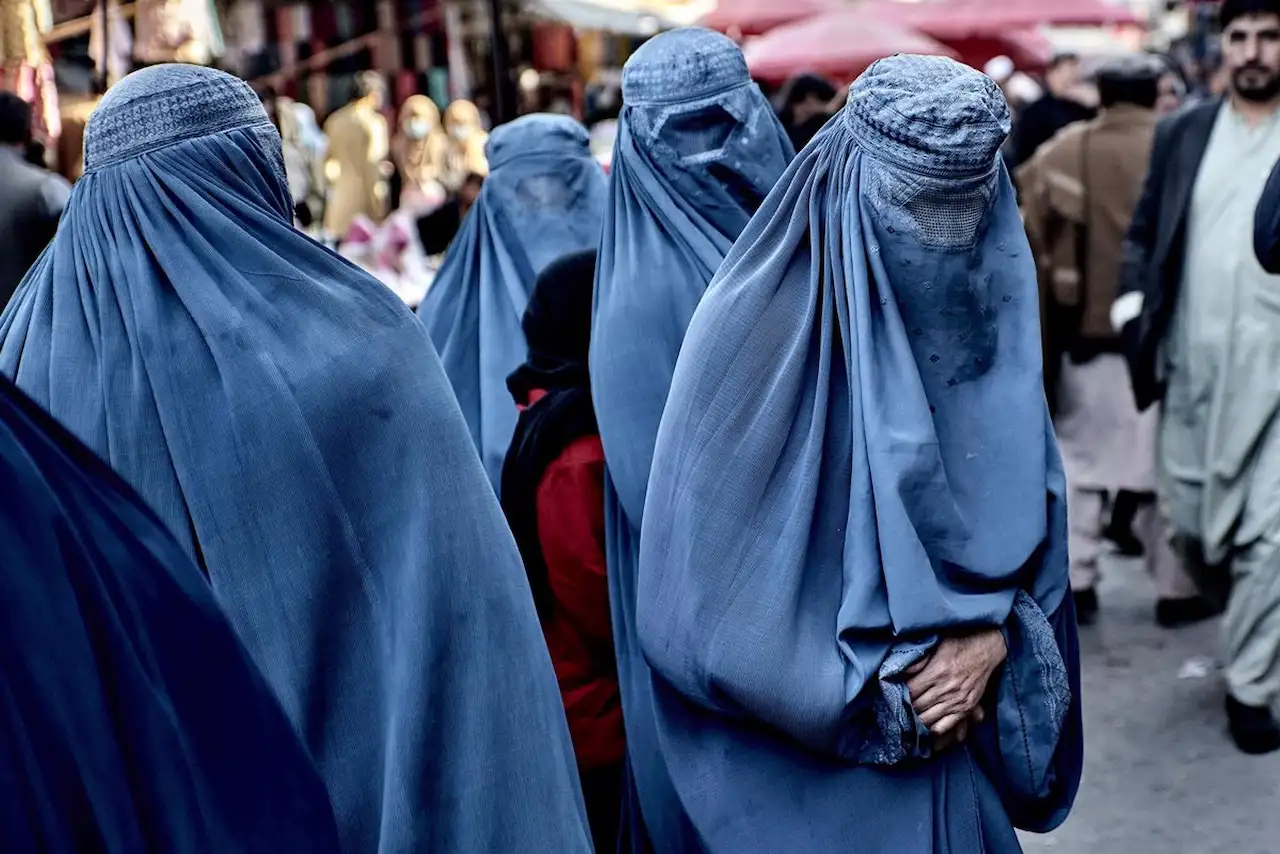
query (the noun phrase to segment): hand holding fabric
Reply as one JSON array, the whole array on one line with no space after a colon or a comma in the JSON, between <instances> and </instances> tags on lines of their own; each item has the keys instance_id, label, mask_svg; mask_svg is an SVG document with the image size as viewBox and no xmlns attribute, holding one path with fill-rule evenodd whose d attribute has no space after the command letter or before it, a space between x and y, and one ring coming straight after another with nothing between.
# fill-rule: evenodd
<instances>
[{"instance_id":1,"label":"hand holding fabric","mask_svg":"<svg viewBox=\"0 0 1280 854\"><path fill-rule=\"evenodd\" d=\"M986 692L990 678L1006 657L1007 651L1003 637L997 629L988 629L964 636L947 638L940 642L933 652L907 670L907 684L915 712L936 737L957 735L966 722L980 711L980 703Z\"/></svg>"}]
</instances>

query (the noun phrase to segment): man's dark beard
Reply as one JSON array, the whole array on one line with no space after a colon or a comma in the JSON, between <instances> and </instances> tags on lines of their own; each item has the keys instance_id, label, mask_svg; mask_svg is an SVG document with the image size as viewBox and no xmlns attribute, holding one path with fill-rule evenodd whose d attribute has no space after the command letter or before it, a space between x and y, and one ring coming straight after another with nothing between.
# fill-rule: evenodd
<instances>
[{"instance_id":1,"label":"man's dark beard","mask_svg":"<svg viewBox=\"0 0 1280 854\"><path fill-rule=\"evenodd\" d=\"M1280 74L1259 65L1251 64L1237 70L1233 76L1233 88L1236 94L1244 100L1256 103L1265 103L1273 100L1280 96ZM1252 76L1251 72L1266 74L1265 80L1261 83L1245 82L1246 75Z\"/></svg>"}]
</instances>

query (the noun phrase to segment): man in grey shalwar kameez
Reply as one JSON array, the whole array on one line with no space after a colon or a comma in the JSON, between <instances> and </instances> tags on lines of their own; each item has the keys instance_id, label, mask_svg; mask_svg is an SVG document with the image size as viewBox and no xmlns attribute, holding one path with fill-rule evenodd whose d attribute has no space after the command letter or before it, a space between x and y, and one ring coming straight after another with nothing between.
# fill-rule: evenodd
<instances>
[{"instance_id":1,"label":"man in grey shalwar kameez","mask_svg":"<svg viewBox=\"0 0 1280 854\"><path fill-rule=\"evenodd\" d=\"M1280 156L1280 0L1226 0L1222 6L1223 56L1232 79L1228 98L1220 105L1208 105L1174 118L1157 132L1151 170L1130 236L1127 291L1117 304L1117 318L1125 321L1137 397L1163 398L1162 420L1158 443L1158 489L1174 527L1198 566L1203 587L1223 593L1228 604L1224 622L1228 720L1239 748L1252 754L1280 750L1280 728L1272 712L1280 687L1280 407L1280 277L1265 273L1252 249L1253 216L1267 176Z\"/></svg>"}]
</instances>

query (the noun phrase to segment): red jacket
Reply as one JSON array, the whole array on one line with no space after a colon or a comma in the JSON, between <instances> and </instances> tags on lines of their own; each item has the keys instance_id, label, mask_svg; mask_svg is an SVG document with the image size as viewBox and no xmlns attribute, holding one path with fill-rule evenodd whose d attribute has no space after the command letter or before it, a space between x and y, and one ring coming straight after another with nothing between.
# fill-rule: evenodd
<instances>
[{"instance_id":1,"label":"red jacket","mask_svg":"<svg viewBox=\"0 0 1280 854\"><path fill-rule=\"evenodd\" d=\"M603 496L605 469L603 448L599 436L585 436L572 443L545 471L537 490L538 532L555 605L543 629L558 679L579 766L593 768L621 763L626 748L612 631L605 554Z\"/></svg>"}]
</instances>

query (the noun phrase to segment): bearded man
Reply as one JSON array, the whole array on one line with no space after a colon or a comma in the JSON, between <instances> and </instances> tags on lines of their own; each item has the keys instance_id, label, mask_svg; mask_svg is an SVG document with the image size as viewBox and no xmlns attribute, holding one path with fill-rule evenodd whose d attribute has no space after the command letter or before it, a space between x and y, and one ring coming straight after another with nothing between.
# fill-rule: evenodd
<instances>
[{"instance_id":1,"label":"bearded man","mask_svg":"<svg viewBox=\"0 0 1280 854\"><path fill-rule=\"evenodd\" d=\"M1167 118L1156 132L1150 168L1125 249L1123 294L1114 306L1112 321L1122 329L1138 406L1162 403L1158 446L1158 491L1188 563L1205 591L1215 594L1227 605L1224 623L1228 720L1235 743L1248 754L1280 750L1280 728L1272 711L1280 689L1280 403L1280 276L1268 274L1252 251L1254 216L1266 179L1280 156L1280 0L1225 0L1221 7L1222 55L1230 85L1224 99L1195 106Z\"/></svg>"}]
</instances>

